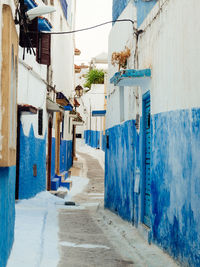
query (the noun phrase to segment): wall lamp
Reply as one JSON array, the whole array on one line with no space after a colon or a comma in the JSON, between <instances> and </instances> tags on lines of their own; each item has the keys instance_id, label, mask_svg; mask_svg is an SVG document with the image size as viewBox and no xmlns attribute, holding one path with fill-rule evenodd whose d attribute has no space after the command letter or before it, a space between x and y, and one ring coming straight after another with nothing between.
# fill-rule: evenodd
<instances>
[{"instance_id":1,"label":"wall lamp","mask_svg":"<svg viewBox=\"0 0 200 267\"><path fill-rule=\"evenodd\" d=\"M82 86L78 85L78 87L77 85L75 89L76 95L77 97L81 97L83 94L83 90Z\"/></svg>"},{"instance_id":2,"label":"wall lamp","mask_svg":"<svg viewBox=\"0 0 200 267\"><path fill-rule=\"evenodd\" d=\"M37 17L47 14L57 11L56 10L53 6L42 5L40 5L36 7L31 9L26 12L27 15L29 20L32 20Z\"/></svg>"}]
</instances>

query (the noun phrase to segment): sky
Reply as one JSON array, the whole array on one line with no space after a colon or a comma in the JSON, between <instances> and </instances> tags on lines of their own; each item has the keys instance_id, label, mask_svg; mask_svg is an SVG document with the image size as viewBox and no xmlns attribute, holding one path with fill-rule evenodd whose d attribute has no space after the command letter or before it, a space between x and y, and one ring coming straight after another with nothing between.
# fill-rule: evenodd
<instances>
[{"instance_id":1,"label":"sky","mask_svg":"<svg viewBox=\"0 0 200 267\"><path fill-rule=\"evenodd\" d=\"M81 55L75 57L75 63L80 64L83 62L88 63L92 57L94 57L103 52L107 52L108 46L108 37L112 24L110 24L97 28L79 33L76 33L75 38L76 47L81 51ZM77 29L89 27L98 24L108 21L112 21L112 0L77 0L76 5L76 24L75 28Z\"/></svg>"}]
</instances>

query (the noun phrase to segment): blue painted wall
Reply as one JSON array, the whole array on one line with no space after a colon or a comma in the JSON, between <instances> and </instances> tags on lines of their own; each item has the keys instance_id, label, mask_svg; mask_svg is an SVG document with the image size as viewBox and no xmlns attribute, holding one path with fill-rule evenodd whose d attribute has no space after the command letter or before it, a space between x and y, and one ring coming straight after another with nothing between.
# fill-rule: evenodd
<instances>
[{"instance_id":1,"label":"blue painted wall","mask_svg":"<svg viewBox=\"0 0 200 267\"><path fill-rule=\"evenodd\" d=\"M72 165L72 143L71 139L70 141L65 140L61 140L60 147L60 172L68 171Z\"/></svg>"},{"instance_id":2,"label":"blue painted wall","mask_svg":"<svg viewBox=\"0 0 200 267\"><path fill-rule=\"evenodd\" d=\"M56 147L55 149L56 140L53 136L52 141L52 147L51 162L51 177L52 179L55 175L55 151Z\"/></svg>"},{"instance_id":3,"label":"blue painted wall","mask_svg":"<svg viewBox=\"0 0 200 267\"><path fill-rule=\"evenodd\" d=\"M16 172L16 168L17 167L13 166L12 167L2 168L0 168L0 249L0 265L1 267L5 267L11 250L14 238L14 233L15 211L15 188Z\"/></svg>"},{"instance_id":4,"label":"blue painted wall","mask_svg":"<svg viewBox=\"0 0 200 267\"><path fill-rule=\"evenodd\" d=\"M140 26L143 22L151 10L157 2L157 0L152 0L148 2L144 2L143 0L137 0L135 3L135 5L137 9L137 26L140 27Z\"/></svg>"},{"instance_id":5,"label":"blue painted wall","mask_svg":"<svg viewBox=\"0 0 200 267\"><path fill-rule=\"evenodd\" d=\"M117 20L120 15L124 9L127 5L130 0L113 0L112 13L113 20Z\"/></svg>"},{"instance_id":6,"label":"blue painted wall","mask_svg":"<svg viewBox=\"0 0 200 267\"><path fill-rule=\"evenodd\" d=\"M200 266L200 214L199 210L200 196L200 109L176 111L154 115L152 119L153 132L152 141L152 153L151 170L152 182L151 186L152 194L152 227L154 242L163 248L175 258L189 266Z\"/></svg>"},{"instance_id":7,"label":"blue painted wall","mask_svg":"<svg viewBox=\"0 0 200 267\"><path fill-rule=\"evenodd\" d=\"M200 109L173 111L154 115L151 119L151 197L151 231L152 241L162 248L180 262L182 266L190 266L195 267L200 266L200 215L199 211L200 195L200 166L199 162L200 156ZM142 128L140 131L140 136L137 134L134 121L126 121L125 123L112 127L106 131L106 135L109 135L109 148L106 148L105 163L105 206L118 214L123 218L134 223L137 226L142 217L142 208L140 198L142 199L142 179L140 185L140 194L134 193L134 183L136 167L140 168L141 178L142 178L142 157L143 153L142 146Z\"/></svg>"},{"instance_id":8,"label":"blue painted wall","mask_svg":"<svg viewBox=\"0 0 200 267\"><path fill-rule=\"evenodd\" d=\"M72 140L61 140L60 147L60 172L68 171L71 168L72 164ZM55 147L56 141L54 137L52 139L52 152L51 169L51 178L52 180L55 176Z\"/></svg>"},{"instance_id":9,"label":"blue painted wall","mask_svg":"<svg viewBox=\"0 0 200 267\"><path fill-rule=\"evenodd\" d=\"M148 2L144 2L143 0L135 0L134 3L137 9L137 26L140 27L140 26L151 10L154 6L156 4L157 0L152 0ZM113 0L112 15L113 13L113 20L117 20L125 8L128 4L130 0Z\"/></svg>"},{"instance_id":10,"label":"blue painted wall","mask_svg":"<svg viewBox=\"0 0 200 267\"><path fill-rule=\"evenodd\" d=\"M85 132L84 130L84 135L85 143L90 146L94 148L100 148L100 136L101 132L100 131L86 130Z\"/></svg>"},{"instance_id":11,"label":"blue painted wall","mask_svg":"<svg viewBox=\"0 0 200 267\"><path fill-rule=\"evenodd\" d=\"M34 133L33 126L31 126L30 132L28 137L24 135L22 126L20 126L20 155L19 178L19 199L23 199L33 197L38 193L46 189L46 135L44 139L35 138ZM35 163L37 166L37 175L35 178L33 175L33 166Z\"/></svg>"},{"instance_id":12,"label":"blue painted wall","mask_svg":"<svg viewBox=\"0 0 200 267\"><path fill-rule=\"evenodd\" d=\"M134 184L135 158L135 151L137 150L138 136L135 127L135 120L127 121L124 124L118 125L107 130L105 134L109 136L109 148L106 148L105 161L105 207L110 209L118 214L123 218L129 221L134 221Z\"/></svg>"},{"instance_id":13,"label":"blue painted wall","mask_svg":"<svg viewBox=\"0 0 200 267\"><path fill-rule=\"evenodd\" d=\"M103 134L103 130L101 133L102 143L102 149L105 153L106 145L106 135Z\"/></svg>"}]
</instances>

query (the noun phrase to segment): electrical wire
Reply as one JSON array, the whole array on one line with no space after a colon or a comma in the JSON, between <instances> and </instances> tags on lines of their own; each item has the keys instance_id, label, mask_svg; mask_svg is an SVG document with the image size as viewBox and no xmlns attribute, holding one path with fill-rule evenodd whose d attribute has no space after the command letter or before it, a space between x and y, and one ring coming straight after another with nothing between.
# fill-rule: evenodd
<instances>
[{"instance_id":1,"label":"electrical wire","mask_svg":"<svg viewBox=\"0 0 200 267\"><path fill-rule=\"evenodd\" d=\"M55 35L70 34L80 32L89 30L99 27L103 26L110 23L121 22L130 22L134 25L136 21L134 21L130 19L118 19L120 20L115 20L109 21L99 24L89 27L81 29L71 31L59 32L42 32L40 33L52 34L50 35ZM136 32L138 30L133 26L133 28ZM30 31L30 33L34 33L38 34L38 32L34 32Z\"/></svg>"}]
</instances>

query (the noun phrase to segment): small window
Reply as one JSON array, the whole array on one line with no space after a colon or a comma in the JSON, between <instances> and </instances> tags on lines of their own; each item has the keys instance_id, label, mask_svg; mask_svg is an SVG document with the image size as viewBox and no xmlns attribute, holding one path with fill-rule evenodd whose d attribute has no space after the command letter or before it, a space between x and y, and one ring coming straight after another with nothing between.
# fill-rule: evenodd
<instances>
[{"instance_id":1,"label":"small window","mask_svg":"<svg viewBox=\"0 0 200 267\"><path fill-rule=\"evenodd\" d=\"M48 65L48 67L51 63L51 35L46 33L41 33L38 35L38 39L36 53L36 61L40 64Z\"/></svg>"},{"instance_id":2,"label":"small window","mask_svg":"<svg viewBox=\"0 0 200 267\"><path fill-rule=\"evenodd\" d=\"M41 110L38 110L38 135L43 135L43 109L39 109Z\"/></svg>"}]
</instances>

